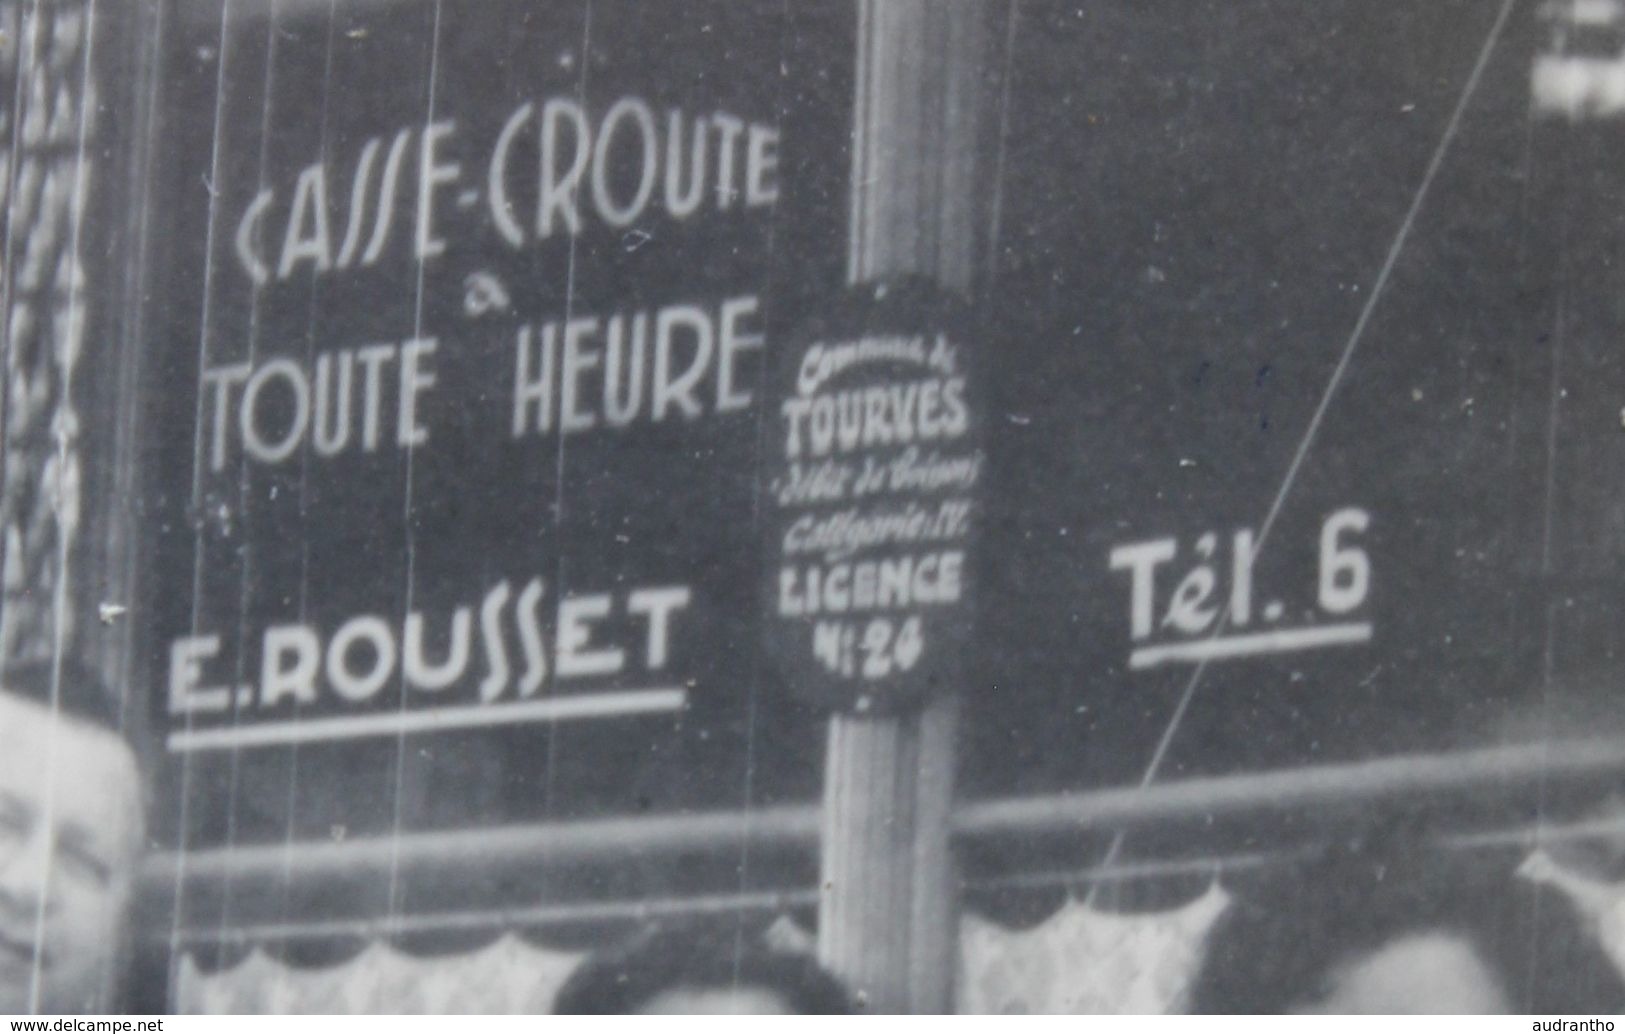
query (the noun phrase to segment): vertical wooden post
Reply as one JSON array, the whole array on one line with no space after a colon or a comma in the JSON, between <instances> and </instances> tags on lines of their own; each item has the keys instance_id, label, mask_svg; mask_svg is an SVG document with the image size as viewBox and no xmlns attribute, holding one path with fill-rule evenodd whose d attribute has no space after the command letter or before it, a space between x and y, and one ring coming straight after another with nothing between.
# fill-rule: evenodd
<instances>
[{"instance_id":1,"label":"vertical wooden post","mask_svg":"<svg viewBox=\"0 0 1625 1034\"><path fill-rule=\"evenodd\" d=\"M897 716L836 715L830 719L826 766L821 859L820 959L846 981L868 1012L945 1012L951 1009L956 950L956 889L948 846L958 701L951 693L913 713ZM948 288L970 289L979 248L978 173L988 151L981 136L992 129L982 115L987 7L981 0L858 0L858 51L854 121L848 278L853 284L909 274L931 277Z\"/></svg>"}]
</instances>

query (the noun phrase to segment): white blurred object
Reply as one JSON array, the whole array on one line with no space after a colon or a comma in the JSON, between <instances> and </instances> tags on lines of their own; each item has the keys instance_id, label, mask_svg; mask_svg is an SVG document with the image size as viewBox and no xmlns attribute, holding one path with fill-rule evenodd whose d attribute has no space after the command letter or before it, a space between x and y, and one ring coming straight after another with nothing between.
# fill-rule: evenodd
<instances>
[{"instance_id":1,"label":"white blurred object","mask_svg":"<svg viewBox=\"0 0 1625 1034\"><path fill-rule=\"evenodd\" d=\"M777 951L793 954L816 954L816 935L802 927L789 914L780 914L763 933L763 940L767 946Z\"/></svg>"},{"instance_id":2,"label":"white blurred object","mask_svg":"<svg viewBox=\"0 0 1625 1034\"><path fill-rule=\"evenodd\" d=\"M1625 111L1625 59L1564 58L1552 55L1541 55L1535 62L1532 79L1536 110L1546 114L1561 114L1572 120L1613 117Z\"/></svg>"},{"instance_id":3,"label":"white blurred object","mask_svg":"<svg viewBox=\"0 0 1625 1034\"><path fill-rule=\"evenodd\" d=\"M1556 3L1548 5L1544 12L1549 17L1563 17L1572 25L1608 26L1617 25L1622 19L1622 6L1619 0L1569 0L1568 4Z\"/></svg>"},{"instance_id":4,"label":"white blurred object","mask_svg":"<svg viewBox=\"0 0 1625 1034\"><path fill-rule=\"evenodd\" d=\"M375 941L349 961L313 970L289 966L256 949L234 967L213 973L202 972L188 955L180 961L175 987L175 1010L181 1014L535 1014L550 1012L556 992L585 956L535 947L510 933L472 952L420 958Z\"/></svg>"},{"instance_id":5,"label":"white blurred object","mask_svg":"<svg viewBox=\"0 0 1625 1034\"><path fill-rule=\"evenodd\" d=\"M1625 112L1625 3L1620 0L1555 0L1541 8L1541 14L1550 24L1551 36L1548 48L1536 57L1531 76L1532 103L1536 113L1563 116L1573 121L1615 117Z\"/></svg>"},{"instance_id":6,"label":"white blurred object","mask_svg":"<svg viewBox=\"0 0 1625 1034\"><path fill-rule=\"evenodd\" d=\"M961 920L961 976L957 986L959 1014L1159 1014L1181 1010L1200 963L1207 932L1229 904L1230 896L1215 882L1204 895L1179 909L1145 914L1118 914L1099 911L1074 900L1032 930L1011 931L970 914Z\"/></svg>"},{"instance_id":7,"label":"white blurred object","mask_svg":"<svg viewBox=\"0 0 1625 1034\"><path fill-rule=\"evenodd\" d=\"M1553 888L1565 896L1588 925L1594 930L1600 944L1621 975L1625 977L1625 884L1610 882L1577 873L1561 864L1543 849L1536 849L1518 869L1517 875L1532 882Z\"/></svg>"}]
</instances>

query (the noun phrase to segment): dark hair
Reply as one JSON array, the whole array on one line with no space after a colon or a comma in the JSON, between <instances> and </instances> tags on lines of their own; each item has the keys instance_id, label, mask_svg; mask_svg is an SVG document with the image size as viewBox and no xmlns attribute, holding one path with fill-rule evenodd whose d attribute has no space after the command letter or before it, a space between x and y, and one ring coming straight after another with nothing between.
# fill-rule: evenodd
<instances>
[{"instance_id":1,"label":"dark hair","mask_svg":"<svg viewBox=\"0 0 1625 1034\"><path fill-rule=\"evenodd\" d=\"M99 674L73 660L64 658L59 661L48 659L8 664L0 672L0 692L31 700L57 712L114 732L122 734L123 726L112 694Z\"/></svg>"},{"instance_id":2,"label":"dark hair","mask_svg":"<svg viewBox=\"0 0 1625 1034\"><path fill-rule=\"evenodd\" d=\"M1562 894L1517 878L1506 858L1448 858L1436 849L1431 857L1388 860L1361 854L1334 854L1273 876L1264 894L1240 895L1209 933L1205 958L1192 987L1192 1013L1279 1013L1327 992L1339 967L1408 935L1438 932L1466 939L1493 973L1513 1010L1524 1013L1613 1013L1625 1006L1625 984L1615 966Z\"/></svg>"},{"instance_id":3,"label":"dark hair","mask_svg":"<svg viewBox=\"0 0 1625 1034\"><path fill-rule=\"evenodd\" d=\"M561 1014L627 1014L637 1012L660 995L676 988L722 989L757 988L781 996L795 1014L838 1015L851 1013L851 1002L841 985L811 957L770 948L758 937L739 938L734 931L686 928L655 930L620 950L590 959L568 979L555 1000L554 1012Z\"/></svg>"}]
</instances>

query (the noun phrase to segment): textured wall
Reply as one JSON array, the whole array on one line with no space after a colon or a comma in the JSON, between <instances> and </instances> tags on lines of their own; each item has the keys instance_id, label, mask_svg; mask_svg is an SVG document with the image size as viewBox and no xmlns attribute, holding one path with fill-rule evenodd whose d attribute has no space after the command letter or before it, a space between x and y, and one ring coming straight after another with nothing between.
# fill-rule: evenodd
<instances>
[{"instance_id":1,"label":"textured wall","mask_svg":"<svg viewBox=\"0 0 1625 1034\"><path fill-rule=\"evenodd\" d=\"M0 297L4 304L3 472L0 476L0 526L3 530L3 604L0 608L0 650L6 659L48 657L59 642L66 651L73 638L72 578L82 518L82 390L79 385L89 291L81 246L86 203L94 178L96 86L89 72L91 8L79 0L0 0L0 154Z\"/></svg>"}]
</instances>

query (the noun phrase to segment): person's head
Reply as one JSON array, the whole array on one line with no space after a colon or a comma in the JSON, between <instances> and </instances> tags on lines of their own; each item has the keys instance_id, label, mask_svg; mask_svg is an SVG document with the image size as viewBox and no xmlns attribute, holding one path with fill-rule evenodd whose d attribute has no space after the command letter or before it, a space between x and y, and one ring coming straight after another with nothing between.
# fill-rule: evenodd
<instances>
[{"instance_id":1,"label":"person's head","mask_svg":"<svg viewBox=\"0 0 1625 1034\"><path fill-rule=\"evenodd\" d=\"M1209 934L1205 959L1193 987L1191 1009L1199 1013L1485 1013L1612 1012L1625 1005L1625 988L1609 960L1562 899L1514 878L1504 860L1434 858L1415 862L1357 855L1323 860L1271 878L1259 893L1240 895Z\"/></svg>"},{"instance_id":2,"label":"person's head","mask_svg":"<svg viewBox=\"0 0 1625 1034\"><path fill-rule=\"evenodd\" d=\"M568 979L555 1001L555 1012L562 1014L850 1014L851 1004L840 983L808 956L773 949L757 938L738 936L727 930L674 929L652 932L622 950L590 960Z\"/></svg>"},{"instance_id":3,"label":"person's head","mask_svg":"<svg viewBox=\"0 0 1625 1034\"><path fill-rule=\"evenodd\" d=\"M109 1008L119 979L134 870L144 838L143 803L135 754L121 734L111 700L98 678L75 664L18 664L0 672L0 1013L97 1011Z\"/></svg>"}]
</instances>

